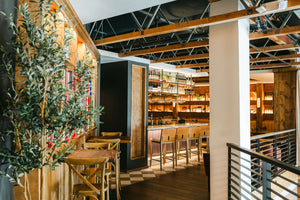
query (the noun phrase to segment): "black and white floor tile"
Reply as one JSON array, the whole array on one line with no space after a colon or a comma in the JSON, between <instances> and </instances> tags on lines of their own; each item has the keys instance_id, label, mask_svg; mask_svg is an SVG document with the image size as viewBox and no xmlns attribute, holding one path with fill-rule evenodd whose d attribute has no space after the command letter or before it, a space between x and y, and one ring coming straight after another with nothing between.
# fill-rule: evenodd
<instances>
[{"instance_id":1,"label":"black and white floor tile","mask_svg":"<svg viewBox=\"0 0 300 200\"><path fill-rule=\"evenodd\" d=\"M168 160L167 161L163 166L162 172L160 169L160 163L156 161L152 161L152 166L147 168L135 171L123 172L121 172L120 177L121 187L123 187L136 183L146 180L150 179L176 171L186 169L186 168L198 165L203 164L203 162L202 157L198 163L198 159L197 155L192 155L192 156L189 160L189 164L186 164L186 158L184 157L179 157L181 158L177 161L178 165L173 168L173 166L172 161ZM111 188L114 189L115 187L115 174L113 173L110 182L111 180ZM153 160L154 159L158 160L160 156L153 156Z\"/></svg>"}]
</instances>

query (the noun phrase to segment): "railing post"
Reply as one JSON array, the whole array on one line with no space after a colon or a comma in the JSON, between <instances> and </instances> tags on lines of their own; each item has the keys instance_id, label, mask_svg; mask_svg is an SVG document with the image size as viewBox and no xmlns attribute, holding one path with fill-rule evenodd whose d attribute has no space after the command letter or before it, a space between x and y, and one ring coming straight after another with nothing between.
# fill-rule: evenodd
<instances>
[{"instance_id":1,"label":"railing post","mask_svg":"<svg viewBox=\"0 0 300 200\"><path fill-rule=\"evenodd\" d=\"M273 138L273 158L276 159L277 159L277 135L274 135ZM276 166L274 170L275 170L276 173L277 171L277 167Z\"/></svg>"},{"instance_id":2,"label":"railing post","mask_svg":"<svg viewBox=\"0 0 300 200\"><path fill-rule=\"evenodd\" d=\"M256 139L256 152L260 152L260 139ZM254 166L255 171L259 174L261 173L261 168L257 166ZM254 162L255 163L258 165L260 165L260 161L259 159L255 159ZM254 175L255 178L259 179L259 181L261 181L261 177L257 175Z\"/></svg>"},{"instance_id":3,"label":"railing post","mask_svg":"<svg viewBox=\"0 0 300 200\"><path fill-rule=\"evenodd\" d=\"M231 199L231 147L228 147L228 199Z\"/></svg>"},{"instance_id":4,"label":"railing post","mask_svg":"<svg viewBox=\"0 0 300 200\"><path fill-rule=\"evenodd\" d=\"M263 178L263 200L270 199L271 199L271 181L270 183L271 177L271 164L264 161L262 161L263 168L263 172L262 176L263 174L262 180Z\"/></svg>"},{"instance_id":5,"label":"railing post","mask_svg":"<svg viewBox=\"0 0 300 200\"><path fill-rule=\"evenodd\" d=\"M290 132L288 132L287 135L287 143L288 149L287 147L288 155L288 163L291 164L290 157L291 151L290 146L291 148L290 141Z\"/></svg>"},{"instance_id":6,"label":"railing post","mask_svg":"<svg viewBox=\"0 0 300 200\"><path fill-rule=\"evenodd\" d=\"M260 139L256 139L256 152L260 152Z\"/></svg>"}]
</instances>

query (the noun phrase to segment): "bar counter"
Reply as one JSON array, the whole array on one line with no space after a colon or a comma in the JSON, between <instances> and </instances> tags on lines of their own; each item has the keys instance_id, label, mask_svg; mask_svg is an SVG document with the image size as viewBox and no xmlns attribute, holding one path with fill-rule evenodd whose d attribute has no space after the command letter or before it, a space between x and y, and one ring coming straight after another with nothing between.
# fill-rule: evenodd
<instances>
[{"instance_id":1,"label":"bar counter","mask_svg":"<svg viewBox=\"0 0 300 200\"><path fill-rule=\"evenodd\" d=\"M206 125L208 125L208 123L181 123L183 124L176 123L176 124L160 125L148 125L148 131L152 131L166 129L177 128L192 127Z\"/></svg>"},{"instance_id":2,"label":"bar counter","mask_svg":"<svg viewBox=\"0 0 300 200\"><path fill-rule=\"evenodd\" d=\"M203 126L208 125L208 123L181 123L183 124L176 123L172 123L174 124L162 125L152 125L154 126L148 125L148 149L150 146L151 137L152 138L160 138L161 132L163 129L180 128L188 127ZM153 152L154 154L158 154L159 152L159 145L153 145ZM171 151L171 145L167 145L166 148L167 151ZM150 150L149 148L148 151L148 156L150 156Z\"/></svg>"}]
</instances>

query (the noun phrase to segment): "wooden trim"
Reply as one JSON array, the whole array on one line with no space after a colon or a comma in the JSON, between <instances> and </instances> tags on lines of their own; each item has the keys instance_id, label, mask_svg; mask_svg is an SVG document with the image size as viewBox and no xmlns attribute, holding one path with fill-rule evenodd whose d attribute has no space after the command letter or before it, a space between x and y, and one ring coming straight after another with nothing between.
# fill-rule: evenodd
<instances>
[{"instance_id":1,"label":"wooden trim","mask_svg":"<svg viewBox=\"0 0 300 200\"><path fill-rule=\"evenodd\" d=\"M276 36L280 36L284 35L300 33L300 25L298 26L289 27L278 29L269 29L269 32L266 34L259 32L251 33L249 37L250 40L262 39L264 38Z\"/></svg>"},{"instance_id":2,"label":"wooden trim","mask_svg":"<svg viewBox=\"0 0 300 200\"><path fill-rule=\"evenodd\" d=\"M62 12L65 17L69 20L72 25L72 27L76 32L80 38L86 45L91 52L95 57L97 60L100 56L100 54L94 43L87 32L77 14L71 4L69 0L57 0L58 5L62 5Z\"/></svg>"},{"instance_id":3,"label":"wooden trim","mask_svg":"<svg viewBox=\"0 0 300 200\"><path fill-rule=\"evenodd\" d=\"M147 37L170 33L192 29L201 27L205 27L224 23L236 21L242 19L251 18L265 15L273 13L284 12L289 10L300 9L300 0L289 0L288 3L287 9L279 10L268 11L263 13L258 13L255 8L251 8L233 12L223 14L215 16L184 22L162 26L161 27L151 28L146 30L123 34L102 39L96 40L94 41L97 47L98 46L121 42Z\"/></svg>"},{"instance_id":4,"label":"wooden trim","mask_svg":"<svg viewBox=\"0 0 300 200\"><path fill-rule=\"evenodd\" d=\"M166 58L154 60L151 60L151 63L158 63L173 62L180 61L191 60L204 59L209 58L209 54L198 54L194 55L180 56L178 57Z\"/></svg>"},{"instance_id":5,"label":"wooden trim","mask_svg":"<svg viewBox=\"0 0 300 200\"><path fill-rule=\"evenodd\" d=\"M188 42L190 43L179 44L167 46L160 47L148 49L139 50L122 53L119 53L119 57L123 57L132 56L142 55L156 53L171 51L182 50L191 48L195 48L204 47L209 45L209 40L203 40L205 41Z\"/></svg>"}]
</instances>

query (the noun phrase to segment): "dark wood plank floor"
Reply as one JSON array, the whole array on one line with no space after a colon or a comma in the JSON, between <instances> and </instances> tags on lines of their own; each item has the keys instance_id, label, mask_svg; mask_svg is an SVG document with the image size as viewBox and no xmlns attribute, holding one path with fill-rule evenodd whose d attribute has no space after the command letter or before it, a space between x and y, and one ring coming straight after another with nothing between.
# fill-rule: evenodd
<instances>
[{"instance_id":1,"label":"dark wood plank floor","mask_svg":"<svg viewBox=\"0 0 300 200\"><path fill-rule=\"evenodd\" d=\"M209 200L208 187L208 179L205 173L203 163L201 166L197 166L188 168L184 170L180 170L175 172L152 179L124 187L123 187L121 192L122 200Z\"/></svg>"}]
</instances>

